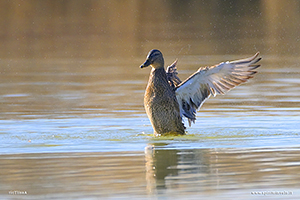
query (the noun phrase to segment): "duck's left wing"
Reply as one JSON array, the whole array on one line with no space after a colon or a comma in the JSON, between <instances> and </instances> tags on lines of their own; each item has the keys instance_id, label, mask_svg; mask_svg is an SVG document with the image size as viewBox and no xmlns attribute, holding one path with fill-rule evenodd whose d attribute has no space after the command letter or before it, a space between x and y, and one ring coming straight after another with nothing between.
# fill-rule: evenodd
<instances>
[{"instance_id":1,"label":"duck's left wing","mask_svg":"<svg viewBox=\"0 0 300 200\"><path fill-rule=\"evenodd\" d=\"M258 51L254 56L249 58L233 61L223 62L217 65L209 67L205 67L201 68L187 79L176 87L176 95L180 108L181 114L188 118L189 125L196 120L196 110L201 107L205 100L210 97L211 93L214 97L218 94L224 94L233 88L245 82L250 78L257 72L254 70L261 66L256 64L261 58L258 57L259 53Z\"/></svg>"}]
</instances>

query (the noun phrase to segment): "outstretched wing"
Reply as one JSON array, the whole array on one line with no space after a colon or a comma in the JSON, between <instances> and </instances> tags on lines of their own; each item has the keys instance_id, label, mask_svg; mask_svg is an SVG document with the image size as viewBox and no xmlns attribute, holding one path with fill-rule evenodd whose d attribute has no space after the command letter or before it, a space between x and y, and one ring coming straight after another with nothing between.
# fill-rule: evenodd
<instances>
[{"instance_id":1,"label":"outstretched wing","mask_svg":"<svg viewBox=\"0 0 300 200\"><path fill-rule=\"evenodd\" d=\"M214 97L218 94L224 94L233 88L253 77L254 73L258 73L254 70L260 67L256 63L262 59L258 57L259 53L258 51L254 56L249 58L233 61L223 62L217 65L209 67L203 67L201 68L187 79L176 87L176 95L180 108L181 114L188 118L189 124L191 126L191 122L195 122L196 116L196 110L201 107L205 100L210 97L211 93Z\"/></svg>"}]
</instances>

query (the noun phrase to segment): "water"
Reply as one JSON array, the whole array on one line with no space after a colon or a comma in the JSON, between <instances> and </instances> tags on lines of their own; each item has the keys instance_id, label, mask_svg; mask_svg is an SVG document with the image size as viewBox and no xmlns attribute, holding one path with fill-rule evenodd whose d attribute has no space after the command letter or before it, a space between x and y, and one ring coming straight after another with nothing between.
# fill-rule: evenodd
<instances>
[{"instance_id":1,"label":"water","mask_svg":"<svg viewBox=\"0 0 300 200\"><path fill-rule=\"evenodd\" d=\"M265 198L292 198L299 194L297 184L300 177L299 170L299 148L225 148L191 149L178 148L174 149L167 149L159 144L147 147L145 152L130 151L110 152L77 153L73 152L65 153L1 155L1 191L11 192L16 191L27 191L27 195L16 196L31 199L75 198L80 199L113 198L125 199L129 196L133 198L153 198L196 199L200 197L223 198L229 199L235 197L246 199ZM285 195L274 195L265 192L285 192ZM13 194L9 197L14 198Z\"/></svg>"},{"instance_id":2,"label":"water","mask_svg":"<svg viewBox=\"0 0 300 200\"><path fill-rule=\"evenodd\" d=\"M289 6L276 2L277 7L286 6L285 11L280 11L268 1L246 5L235 2L241 8L250 7L246 16L239 9L225 5L191 2L184 6L180 2L160 1L157 9L163 9L169 17L157 14L155 20L151 19L151 11L141 12L141 7L146 7L151 1L114 3L82 1L57 4L58 8L68 7L64 15L60 10L49 7L51 0L37 3L6 3L7 12L0 12L4 23L10 21L8 29L1 29L3 45L0 49L1 55L0 64L0 199L128 199L195 199L204 198L227 199L237 198L242 199L299 199L300 193L298 185L300 173L299 153L300 115L299 47L298 24L287 23L286 11L296 19L298 11L294 10L297 0ZM263 58L259 72L253 79L224 95L209 99L197 114L197 122L187 129L188 135L175 137L152 137L153 130L143 108L143 97L150 69L139 69L151 47L162 49L167 65L179 58L178 67L180 79L185 79L200 67L249 56L259 50ZM94 11L100 9L112 22L106 24ZM229 9L237 9L237 18L223 12ZM282 17L275 23L271 14L274 10ZM129 6L138 10L129 14L123 9ZM156 36L150 27L159 29L162 34ZM121 16L127 16L129 26L124 26L124 20ZM38 8L47 7L47 16ZM22 17L29 10L36 12ZM259 12L263 18L253 17ZM26 20L33 22L23 26ZM202 9L201 16L196 8ZM254 23L261 24L253 29ZM200 20L202 15L206 16L205 20ZM116 7L118 11L111 12ZM252 15L253 21L248 20Z\"/></svg>"}]
</instances>

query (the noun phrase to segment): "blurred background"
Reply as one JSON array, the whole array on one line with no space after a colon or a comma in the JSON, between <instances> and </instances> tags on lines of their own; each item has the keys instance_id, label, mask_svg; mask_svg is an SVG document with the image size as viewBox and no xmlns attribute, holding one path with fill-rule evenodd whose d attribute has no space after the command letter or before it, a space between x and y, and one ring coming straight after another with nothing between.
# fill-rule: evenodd
<instances>
[{"instance_id":1,"label":"blurred background","mask_svg":"<svg viewBox=\"0 0 300 200\"><path fill-rule=\"evenodd\" d=\"M267 62L260 71L272 69L281 71L276 76L268 72L268 77L278 78L284 76L281 72L296 75L299 71L295 67L299 61L300 43L300 2L296 0L285 1L277 0L216 0L206 1L184 0L153 0L149 1L129 0L113 0L109 1L95 0L18 0L12 1L0 0L0 7L0 112L0 118L7 119L14 118L40 118L75 117L92 114L103 116L116 115L132 115L132 111L144 114L143 103L143 95L149 72L138 68L152 48L160 49L163 53L167 65L179 58L178 67L180 76L183 80L201 66L217 64L222 61L237 59L252 55L260 50L263 59L262 63ZM277 92L286 97L299 95L292 91L286 95L282 89L273 87L261 91L265 96L267 92ZM259 75L255 81L269 79ZM251 85L247 92L258 89ZM271 101L264 101L268 106Z\"/></svg>"},{"instance_id":2,"label":"blurred background","mask_svg":"<svg viewBox=\"0 0 300 200\"><path fill-rule=\"evenodd\" d=\"M149 1L129 0L113 0L109 1L99 0L30 0L26 1L20 0L11 1L0 0L0 39L1 43L0 52L0 58L37 58L42 59L65 58L79 58L100 59L128 57L127 59L141 55L145 56L150 49L155 48L161 49L167 55L186 54L190 55L233 54L252 54L259 50L262 54L283 55L289 54L298 55L300 50L300 23L300 2L296 0L285 1L277 0L218 0L204 1L187 0L183 1L177 0L153 0Z\"/></svg>"}]
</instances>

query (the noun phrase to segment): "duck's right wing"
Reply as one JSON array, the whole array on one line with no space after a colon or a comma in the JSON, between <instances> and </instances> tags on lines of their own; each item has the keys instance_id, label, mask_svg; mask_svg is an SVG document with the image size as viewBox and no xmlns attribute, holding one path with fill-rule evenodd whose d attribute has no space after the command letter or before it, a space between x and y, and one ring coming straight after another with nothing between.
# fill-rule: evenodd
<instances>
[{"instance_id":1,"label":"duck's right wing","mask_svg":"<svg viewBox=\"0 0 300 200\"><path fill-rule=\"evenodd\" d=\"M176 95L179 105L181 114L188 118L189 125L196 120L196 110L201 107L205 100L210 97L211 93L214 97L218 94L224 94L233 88L245 82L250 78L256 73L255 69L257 69L260 65L255 64L262 58L258 58L259 52L252 57L240 60L223 62L215 66L199 68L199 70L192 75L186 80L177 86L176 91Z\"/></svg>"},{"instance_id":2,"label":"duck's right wing","mask_svg":"<svg viewBox=\"0 0 300 200\"><path fill-rule=\"evenodd\" d=\"M177 58L171 65L167 67L166 73L168 81L171 87L175 89L175 87L176 87L182 82L178 76L176 75L178 74L176 65L177 63Z\"/></svg>"}]
</instances>

